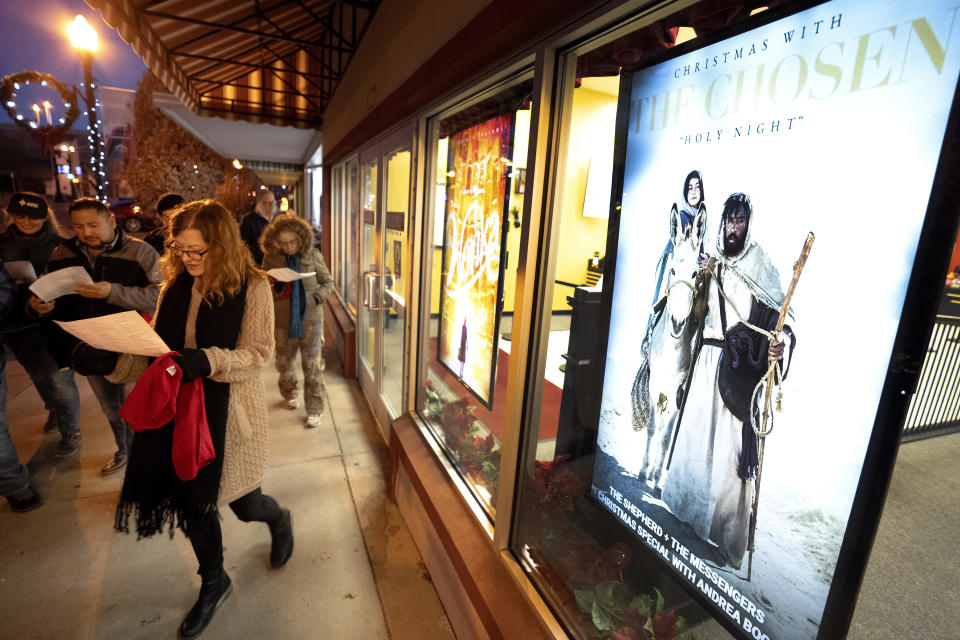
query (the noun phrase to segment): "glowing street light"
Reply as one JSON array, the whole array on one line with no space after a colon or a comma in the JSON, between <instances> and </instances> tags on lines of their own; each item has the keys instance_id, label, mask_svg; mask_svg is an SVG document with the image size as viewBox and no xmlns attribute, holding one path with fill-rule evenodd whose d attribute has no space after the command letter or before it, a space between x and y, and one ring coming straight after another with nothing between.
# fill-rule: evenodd
<instances>
[{"instance_id":1,"label":"glowing street light","mask_svg":"<svg viewBox=\"0 0 960 640\"><path fill-rule=\"evenodd\" d=\"M98 36L96 31L80 14L67 27L68 35L72 45L77 51L82 63L84 78L85 99L91 134L88 138L92 159L91 164L97 165L96 170L92 171L96 186L96 197L101 200L106 201L103 160L104 156L103 149L102 124L98 116L97 109L99 105L94 91L95 87L92 72L92 60L98 44Z\"/></svg>"},{"instance_id":2,"label":"glowing street light","mask_svg":"<svg viewBox=\"0 0 960 640\"><path fill-rule=\"evenodd\" d=\"M87 22L83 16L77 15L67 28L69 37L72 45L75 49L89 51L91 54L96 51L98 43L98 35L92 26Z\"/></svg>"}]
</instances>

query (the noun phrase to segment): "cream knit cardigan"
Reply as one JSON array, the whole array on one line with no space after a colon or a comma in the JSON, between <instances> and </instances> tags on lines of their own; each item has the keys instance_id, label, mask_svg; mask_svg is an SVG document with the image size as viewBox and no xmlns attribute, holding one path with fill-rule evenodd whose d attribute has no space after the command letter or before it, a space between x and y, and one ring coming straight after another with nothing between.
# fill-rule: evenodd
<instances>
[{"instance_id":1,"label":"cream knit cardigan","mask_svg":"<svg viewBox=\"0 0 960 640\"><path fill-rule=\"evenodd\" d=\"M272 362L275 347L274 336L274 306L270 287L266 279L255 279L248 283L245 310L236 349L208 348L203 349L210 363L211 369L210 380L231 384L218 506L222 506L243 496L261 486L265 472L268 455L268 439L269 423L262 372L263 368ZM135 382L150 363L148 357L122 353L114 370L107 378L113 383ZM193 336L200 299L194 294L187 318L187 336ZM157 309L163 300L164 292L160 293Z\"/></svg>"}]
</instances>

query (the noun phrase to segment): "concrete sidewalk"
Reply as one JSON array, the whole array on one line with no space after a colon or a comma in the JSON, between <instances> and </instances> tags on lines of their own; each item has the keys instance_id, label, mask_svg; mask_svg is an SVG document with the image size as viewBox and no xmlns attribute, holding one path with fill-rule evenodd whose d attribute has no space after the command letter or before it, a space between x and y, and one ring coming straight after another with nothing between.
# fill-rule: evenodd
<instances>
[{"instance_id":1,"label":"concrete sidewalk","mask_svg":"<svg viewBox=\"0 0 960 640\"><path fill-rule=\"evenodd\" d=\"M387 453L358 386L340 375L334 351L328 351L327 411L321 428L303 429L304 412L282 409L273 368L264 370L272 423L270 464L263 489L293 511L296 548L290 563L279 571L268 568L269 535L265 525L240 523L228 509L222 515L226 565L235 589L202 637L208 640L246 638L323 638L327 640L452 640L454 636L431 581L397 508L386 498L383 475ZM85 380L79 376L83 446L79 457L57 462L50 458L60 436L40 434L46 414L31 383L18 363L8 358L8 409L13 437L23 460L27 460L46 505L30 513L16 514L0 499L0 640L78 639L173 639L183 617L195 600L200 583L192 550L181 533L142 540L113 532L114 511L123 475L103 477L98 471L115 450L112 434ZM957 565L960 502L960 433L902 446L848 637L852 640L904 637L949 638L959 625ZM730 637L716 625L707 624L697 633L701 640Z\"/></svg>"},{"instance_id":2,"label":"concrete sidewalk","mask_svg":"<svg viewBox=\"0 0 960 640\"><path fill-rule=\"evenodd\" d=\"M321 428L303 429L304 412L283 409L273 368L264 369L272 425L270 461L263 489L292 511L296 545L292 559L283 569L271 570L268 560L270 539L266 525L240 523L229 510L222 511L225 564L235 588L202 637L210 640L234 638L419 639L450 639L454 637L428 573L395 505L386 496L383 475L387 453L356 382L342 377L335 363L336 353L329 350L327 379L328 405ZM199 586L195 556L182 533L137 541L136 536L113 533L114 510L124 474L102 477L98 471L115 450L112 434L85 380L80 375L82 447L79 457L61 461L51 459L60 434L41 435L46 413L28 377L15 361L8 360L8 409L13 437L23 461L28 460L35 484L46 505L26 514L15 514L0 500L0 639L176 638L178 625L195 600Z\"/></svg>"}]
</instances>

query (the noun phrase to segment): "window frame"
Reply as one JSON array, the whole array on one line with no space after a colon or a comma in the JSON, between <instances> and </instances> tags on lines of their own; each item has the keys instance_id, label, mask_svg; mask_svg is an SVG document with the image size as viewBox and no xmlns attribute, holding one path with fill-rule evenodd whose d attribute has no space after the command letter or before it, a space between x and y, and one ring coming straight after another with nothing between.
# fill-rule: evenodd
<instances>
[{"instance_id":1,"label":"window frame","mask_svg":"<svg viewBox=\"0 0 960 640\"><path fill-rule=\"evenodd\" d=\"M423 162L419 163L415 214L420 226L416 236L418 277L412 283L416 288L410 338L410 348L413 353L408 384L411 417L481 525L493 540L495 533L495 522L500 513L505 487L512 493L513 466L504 464L510 454L505 443L515 437L510 426L511 404L514 394L508 393L504 416L504 437L501 443L501 464L498 482L498 497L494 505L495 517L486 510L469 481L462 475L444 444L437 436L419 406L420 381L424 379L427 365L424 357L430 336L430 302L433 269L442 267L431 263L435 217L434 181L438 141L437 125L440 121L494 96L500 91L532 79L536 92L536 71L534 54L528 53L507 63L497 72L485 75L485 80L474 81L423 113L418 118L418 143L422 149ZM507 371L509 389L516 365L512 345L510 364ZM521 230L520 247L524 246L529 230L525 214ZM531 172L529 155L533 142L528 138L528 180ZM517 269L517 293L521 288L521 272ZM519 309L515 295L514 304L514 323ZM529 208L529 198L524 197L524 212ZM531 115L531 139L533 127L533 115Z\"/></svg>"}]
</instances>

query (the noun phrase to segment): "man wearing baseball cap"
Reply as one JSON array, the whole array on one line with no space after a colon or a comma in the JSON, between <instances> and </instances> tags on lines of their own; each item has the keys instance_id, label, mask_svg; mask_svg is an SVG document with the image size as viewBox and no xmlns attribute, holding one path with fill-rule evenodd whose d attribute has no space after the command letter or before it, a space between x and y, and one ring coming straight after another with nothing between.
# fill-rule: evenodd
<instances>
[{"instance_id":1,"label":"man wearing baseball cap","mask_svg":"<svg viewBox=\"0 0 960 640\"><path fill-rule=\"evenodd\" d=\"M50 414L43 431L59 430L62 438L53 457L64 458L77 454L80 442L79 421L79 396L72 369L68 367L61 368L51 355L45 342L43 325L47 322L28 315L26 307L29 296L30 275L17 272L18 280L14 294L14 305L0 317L0 332L5 343L27 372ZM36 274L42 273L54 249L64 241L43 197L35 193L22 192L13 194L5 208L13 222L0 236L0 258L10 271L17 265Z\"/></svg>"}]
</instances>

